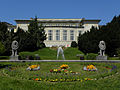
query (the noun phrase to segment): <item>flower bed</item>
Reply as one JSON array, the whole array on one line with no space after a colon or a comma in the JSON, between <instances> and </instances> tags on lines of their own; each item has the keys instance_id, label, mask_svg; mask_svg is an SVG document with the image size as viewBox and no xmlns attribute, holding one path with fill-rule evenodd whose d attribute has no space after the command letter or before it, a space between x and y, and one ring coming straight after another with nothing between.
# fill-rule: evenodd
<instances>
[{"instance_id":1,"label":"flower bed","mask_svg":"<svg viewBox=\"0 0 120 90\"><path fill-rule=\"evenodd\" d=\"M65 64L64 64L59 67L62 69L67 69L69 66Z\"/></svg>"},{"instance_id":2,"label":"flower bed","mask_svg":"<svg viewBox=\"0 0 120 90\"><path fill-rule=\"evenodd\" d=\"M97 68L93 65L87 65L87 67L85 66L84 65L83 70L90 71L97 71Z\"/></svg>"},{"instance_id":3,"label":"flower bed","mask_svg":"<svg viewBox=\"0 0 120 90\"><path fill-rule=\"evenodd\" d=\"M109 65L105 65L105 68L108 69L112 70L117 69L117 66L108 64Z\"/></svg>"},{"instance_id":4,"label":"flower bed","mask_svg":"<svg viewBox=\"0 0 120 90\"><path fill-rule=\"evenodd\" d=\"M94 79L88 78L81 79L79 78L75 79L75 78L72 79L68 78L62 79L64 78L59 79L55 78L55 79L50 78L48 79L37 78L33 78L33 80L38 81L42 81L55 82L69 82L80 81L81 82L90 80L94 80ZM95 80L96 80L97 79L95 79Z\"/></svg>"},{"instance_id":5,"label":"flower bed","mask_svg":"<svg viewBox=\"0 0 120 90\"><path fill-rule=\"evenodd\" d=\"M40 70L40 66L38 65L32 65L28 67L27 70L31 70L29 71L34 70Z\"/></svg>"},{"instance_id":6,"label":"flower bed","mask_svg":"<svg viewBox=\"0 0 120 90\"><path fill-rule=\"evenodd\" d=\"M74 72L70 70L68 70L69 68L69 66L65 64L64 64L59 67L57 68L59 69L50 69L51 74L52 73L57 73L55 74L60 73L65 73L65 74L69 73L78 74L78 72Z\"/></svg>"}]
</instances>

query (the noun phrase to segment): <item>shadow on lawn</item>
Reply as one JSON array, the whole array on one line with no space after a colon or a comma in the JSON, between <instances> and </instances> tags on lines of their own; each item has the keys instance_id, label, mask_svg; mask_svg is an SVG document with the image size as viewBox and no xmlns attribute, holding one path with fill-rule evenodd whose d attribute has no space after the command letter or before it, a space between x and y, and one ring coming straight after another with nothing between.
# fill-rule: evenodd
<instances>
[{"instance_id":1,"label":"shadow on lawn","mask_svg":"<svg viewBox=\"0 0 120 90\"><path fill-rule=\"evenodd\" d=\"M6 68L12 66L11 64L6 65L2 64L0 64L0 69Z\"/></svg>"}]
</instances>

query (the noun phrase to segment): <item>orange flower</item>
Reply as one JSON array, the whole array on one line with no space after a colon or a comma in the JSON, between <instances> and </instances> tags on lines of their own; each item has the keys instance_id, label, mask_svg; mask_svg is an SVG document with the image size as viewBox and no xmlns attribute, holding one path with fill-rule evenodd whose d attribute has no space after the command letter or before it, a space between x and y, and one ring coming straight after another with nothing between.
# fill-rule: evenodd
<instances>
[{"instance_id":1,"label":"orange flower","mask_svg":"<svg viewBox=\"0 0 120 90\"><path fill-rule=\"evenodd\" d=\"M40 65L31 65L30 68L33 69L38 67Z\"/></svg>"},{"instance_id":2,"label":"orange flower","mask_svg":"<svg viewBox=\"0 0 120 90\"><path fill-rule=\"evenodd\" d=\"M88 65L87 68L88 69L94 69L96 68L92 65Z\"/></svg>"},{"instance_id":3,"label":"orange flower","mask_svg":"<svg viewBox=\"0 0 120 90\"><path fill-rule=\"evenodd\" d=\"M40 79L38 78L34 79L37 81Z\"/></svg>"},{"instance_id":4,"label":"orange flower","mask_svg":"<svg viewBox=\"0 0 120 90\"><path fill-rule=\"evenodd\" d=\"M89 77L88 80L91 80Z\"/></svg>"},{"instance_id":5,"label":"orange flower","mask_svg":"<svg viewBox=\"0 0 120 90\"><path fill-rule=\"evenodd\" d=\"M68 65L64 64L60 66L61 69L65 69L68 68Z\"/></svg>"}]
</instances>

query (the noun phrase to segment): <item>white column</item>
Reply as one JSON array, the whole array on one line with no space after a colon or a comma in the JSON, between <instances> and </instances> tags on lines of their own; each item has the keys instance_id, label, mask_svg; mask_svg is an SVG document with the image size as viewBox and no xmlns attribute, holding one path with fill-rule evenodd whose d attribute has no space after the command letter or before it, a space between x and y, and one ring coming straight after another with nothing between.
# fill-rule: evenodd
<instances>
[{"instance_id":1,"label":"white column","mask_svg":"<svg viewBox=\"0 0 120 90\"><path fill-rule=\"evenodd\" d=\"M57 30L53 30L53 41L57 40L56 39L56 32L55 31Z\"/></svg>"}]
</instances>

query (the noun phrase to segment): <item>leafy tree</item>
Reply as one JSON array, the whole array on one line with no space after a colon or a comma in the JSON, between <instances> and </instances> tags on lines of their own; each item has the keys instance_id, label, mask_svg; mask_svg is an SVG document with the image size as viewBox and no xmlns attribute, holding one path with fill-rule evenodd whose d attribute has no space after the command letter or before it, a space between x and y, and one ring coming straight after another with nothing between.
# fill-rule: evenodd
<instances>
[{"instance_id":1,"label":"leafy tree","mask_svg":"<svg viewBox=\"0 0 120 90\"><path fill-rule=\"evenodd\" d=\"M96 35L96 32L98 32L97 28L93 27L91 29L90 32L89 31L85 32L83 35L80 34L78 38L78 46L79 46L79 50L82 50L86 55L87 53L97 53L97 49L98 49L98 41L99 39L98 36ZM98 34L98 33L97 34Z\"/></svg>"},{"instance_id":2,"label":"leafy tree","mask_svg":"<svg viewBox=\"0 0 120 90\"><path fill-rule=\"evenodd\" d=\"M3 44L0 42L0 55L1 55L5 52L5 48Z\"/></svg>"},{"instance_id":3,"label":"leafy tree","mask_svg":"<svg viewBox=\"0 0 120 90\"><path fill-rule=\"evenodd\" d=\"M34 17L36 18L31 21L29 27L28 25L28 30L30 37L29 38L33 39L31 41L33 45L31 45L36 47L35 48L39 49L45 47L44 40L46 40L46 35L44 29L44 28L41 23L40 27L38 24L37 17ZM34 44L35 44L36 45L34 45Z\"/></svg>"},{"instance_id":4,"label":"leafy tree","mask_svg":"<svg viewBox=\"0 0 120 90\"><path fill-rule=\"evenodd\" d=\"M0 22L0 41L2 41L2 44L6 39L7 26L4 22Z\"/></svg>"},{"instance_id":5,"label":"leafy tree","mask_svg":"<svg viewBox=\"0 0 120 90\"><path fill-rule=\"evenodd\" d=\"M79 50L81 50L85 53L97 53L99 50L98 45L101 40L104 40L106 44L106 54L108 54L110 56L116 55L117 54L116 49L119 48L120 48L120 16L115 17L117 16L115 16L111 22L106 25L103 26L98 29L93 27L91 28L90 32L87 32L82 35L79 35L78 42Z\"/></svg>"},{"instance_id":6,"label":"leafy tree","mask_svg":"<svg viewBox=\"0 0 120 90\"><path fill-rule=\"evenodd\" d=\"M6 55L10 55L10 49L11 41L11 37L10 33L7 28L7 24L4 22L0 22L0 42L4 45L5 51L3 54Z\"/></svg>"},{"instance_id":7,"label":"leafy tree","mask_svg":"<svg viewBox=\"0 0 120 90\"><path fill-rule=\"evenodd\" d=\"M77 41L72 41L71 43L71 47L77 47L78 46L76 42Z\"/></svg>"}]
</instances>

